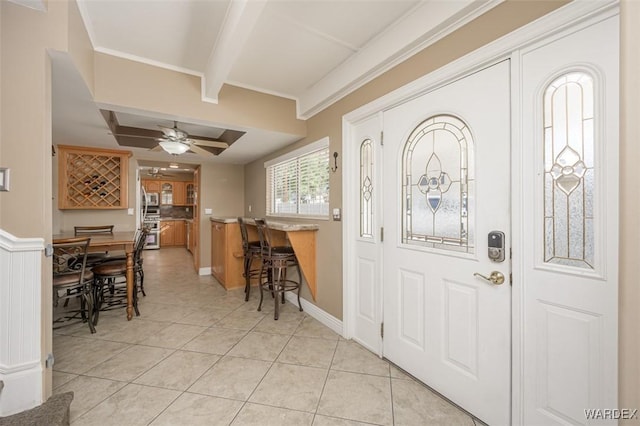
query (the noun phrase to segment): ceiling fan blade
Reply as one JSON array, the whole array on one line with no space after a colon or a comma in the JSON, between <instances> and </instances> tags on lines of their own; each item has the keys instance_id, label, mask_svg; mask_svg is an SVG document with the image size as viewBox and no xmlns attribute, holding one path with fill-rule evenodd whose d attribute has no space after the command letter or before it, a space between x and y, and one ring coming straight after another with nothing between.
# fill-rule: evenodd
<instances>
[{"instance_id":1,"label":"ceiling fan blade","mask_svg":"<svg viewBox=\"0 0 640 426\"><path fill-rule=\"evenodd\" d=\"M212 141L197 139L190 138L189 141L190 141L192 145L206 146L207 147L220 148L225 149L229 147L229 144L225 142L217 141Z\"/></svg>"},{"instance_id":2,"label":"ceiling fan blade","mask_svg":"<svg viewBox=\"0 0 640 426\"><path fill-rule=\"evenodd\" d=\"M163 151L162 147L159 144L157 145L151 149L150 150L150 151L159 152Z\"/></svg>"},{"instance_id":3,"label":"ceiling fan blade","mask_svg":"<svg viewBox=\"0 0 640 426\"><path fill-rule=\"evenodd\" d=\"M136 138L149 139L153 139L157 138L157 135L140 135L132 134L116 133L118 134L113 134L113 136L120 137Z\"/></svg>"},{"instance_id":4,"label":"ceiling fan blade","mask_svg":"<svg viewBox=\"0 0 640 426\"><path fill-rule=\"evenodd\" d=\"M160 125L158 125L158 126L165 135L166 136L170 138L178 138L178 136L175 128L170 128Z\"/></svg>"},{"instance_id":5,"label":"ceiling fan blade","mask_svg":"<svg viewBox=\"0 0 640 426\"><path fill-rule=\"evenodd\" d=\"M200 155L209 156L209 155L214 156L214 154L202 148L201 148L194 144L190 144L189 149L193 152Z\"/></svg>"}]
</instances>

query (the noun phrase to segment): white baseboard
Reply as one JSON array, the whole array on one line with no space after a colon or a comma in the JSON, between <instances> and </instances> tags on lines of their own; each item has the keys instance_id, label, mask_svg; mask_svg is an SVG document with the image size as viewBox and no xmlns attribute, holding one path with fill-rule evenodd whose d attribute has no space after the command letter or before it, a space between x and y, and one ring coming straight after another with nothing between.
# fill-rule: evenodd
<instances>
[{"instance_id":1,"label":"white baseboard","mask_svg":"<svg viewBox=\"0 0 640 426\"><path fill-rule=\"evenodd\" d=\"M199 268L199 270L198 272L200 276L207 275L211 275L211 267L202 267L204 268Z\"/></svg>"},{"instance_id":2,"label":"white baseboard","mask_svg":"<svg viewBox=\"0 0 640 426\"><path fill-rule=\"evenodd\" d=\"M2 391L0 393L0 417L12 415L35 407L42 403L42 377L43 373L41 365L39 364L28 369L15 372L11 374L4 374L0 372L0 378L4 384Z\"/></svg>"},{"instance_id":3,"label":"white baseboard","mask_svg":"<svg viewBox=\"0 0 640 426\"><path fill-rule=\"evenodd\" d=\"M302 298L300 299L303 310L312 317L341 336L343 336L343 322L315 305ZM297 300L297 295L290 293L286 293L286 300L294 305L299 307Z\"/></svg>"}]
</instances>

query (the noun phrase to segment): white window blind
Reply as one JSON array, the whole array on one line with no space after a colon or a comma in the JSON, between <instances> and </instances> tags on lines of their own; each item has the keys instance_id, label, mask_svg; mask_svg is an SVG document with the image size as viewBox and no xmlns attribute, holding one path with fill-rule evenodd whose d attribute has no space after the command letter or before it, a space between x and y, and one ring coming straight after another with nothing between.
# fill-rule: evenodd
<instances>
[{"instance_id":1,"label":"white window blind","mask_svg":"<svg viewBox=\"0 0 640 426\"><path fill-rule=\"evenodd\" d=\"M327 142L322 141L320 149L316 144L311 144L310 148L304 149L302 153L289 153L283 161L277 159L266 164L267 182L266 198L267 215L278 216L329 217L329 150Z\"/></svg>"}]
</instances>

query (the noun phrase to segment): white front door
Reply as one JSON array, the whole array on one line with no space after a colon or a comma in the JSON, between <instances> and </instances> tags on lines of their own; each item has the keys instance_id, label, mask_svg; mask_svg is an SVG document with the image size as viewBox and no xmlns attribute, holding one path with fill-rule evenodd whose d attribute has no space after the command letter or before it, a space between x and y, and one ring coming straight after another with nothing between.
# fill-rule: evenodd
<instances>
[{"instance_id":1,"label":"white front door","mask_svg":"<svg viewBox=\"0 0 640 426\"><path fill-rule=\"evenodd\" d=\"M510 423L510 334L511 314L510 261L510 70L508 61L503 61L384 112L383 176L384 258L383 262L384 326L383 352L384 356L488 424L505 425ZM488 255L488 242L491 231L503 232L504 261L491 261ZM475 274L489 277L493 271L506 279L502 284L493 283Z\"/></svg>"},{"instance_id":2,"label":"white front door","mask_svg":"<svg viewBox=\"0 0 640 426\"><path fill-rule=\"evenodd\" d=\"M525 50L521 55L522 105L522 224L518 226L518 239L522 248L522 269L518 266L515 282L523 282L521 325L514 330L523 337L522 369L517 371L522 392L522 423L551 425L584 424L601 421L606 414L601 410L617 408L617 321L618 154L618 19L616 15L560 38L542 43Z\"/></svg>"},{"instance_id":3,"label":"white front door","mask_svg":"<svg viewBox=\"0 0 640 426\"><path fill-rule=\"evenodd\" d=\"M354 155L359 161L359 170L356 190L351 194L357 194L358 212L357 225L354 230L355 238L355 260L354 267L355 277L352 298L355 302L354 307L352 328L349 333L353 339L377 355L382 355L382 340L380 330L382 315L381 276L382 247L380 243L380 214L382 192L380 186L382 181L379 171L380 153L381 118L379 113L353 126L351 137L355 144Z\"/></svg>"}]
</instances>

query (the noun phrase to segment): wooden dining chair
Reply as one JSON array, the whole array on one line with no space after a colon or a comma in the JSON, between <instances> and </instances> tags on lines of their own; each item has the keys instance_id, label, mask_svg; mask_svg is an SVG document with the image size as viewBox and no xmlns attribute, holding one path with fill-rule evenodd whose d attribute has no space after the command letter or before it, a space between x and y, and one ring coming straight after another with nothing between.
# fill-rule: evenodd
<instances>
[{"instance_id":1,"label":"wooden dining chair","mask_svg":"<svg viewBox=\"0 0 640 426\"><path fill-rule=\"evenodd\" d=\"M109 310L126 307L126 283L127 263L126 259L114 260L105 262L93 267L92 270L95 278L94 293L95 302L94 317L94 324L98 324L99 312ZM134 264L133 305L137 317L140 315L138 304L138 286L143 275L142 266L142 252L149 232L149 228L143 227L137 234L134 247L133 260Z\"/></svg>"},{"instance_id":2,"label":"wooden dining chair","mask_svg":"<svg viewBox=\"0 0 640 426\"><path fill-rule=\"evenodd\" d=\"M90 242L90 237L80 237L53 241L53 282L54 330L61 327L54 324L62 324L76 319L88 323L91 333L95 333L93 317L93 273L86 267L87 259L87 252ZM69 300L78 300L79 307L66 310ZM64 309L59 316L56 308L63 309L59 304L60 300L65 300Z\"/></svg>"},{"instance_id":3,"label":"wooden dining chair","mask_svg":"<svg viewBox=\"0 0 640 426\"><path fill-rule=\"evenodd\" d=\"M74 226L74 232L76 236L87 235L94 235L109 234L113 235L114 225L99 225L97 226Z\"/></svg>"},{"instance_id":4,"label":"wooden dining chair","mask_svg":"<svg viewBox=\"0 0 640 426\"><path fill-rule=\"evenodd\" d=\"M114 225L98 225L94 226L74 226L74 232L75 236L90 236L109 235L113 235ZM89 252L87 258L87 266L92 267L110 259L108 250L103 252Z\"/></svg>"}]
</instances>

